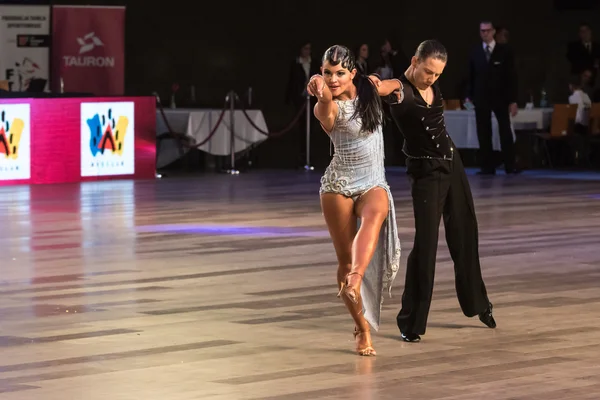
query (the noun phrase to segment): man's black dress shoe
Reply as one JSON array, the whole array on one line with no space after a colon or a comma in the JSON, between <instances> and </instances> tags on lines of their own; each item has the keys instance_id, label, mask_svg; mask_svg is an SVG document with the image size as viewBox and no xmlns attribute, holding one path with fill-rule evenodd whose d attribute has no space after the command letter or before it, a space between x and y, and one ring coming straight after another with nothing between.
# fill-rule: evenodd
<instances>
[{"instance_id":1,"label":"man's black dress shoe","mask_svg":"<svg viewBox=\"0 0 600 400\"><path fill-rule=\"evenodd\" d=\"M406 342L418 342L422 339L421 338L418 334L410 333L407 334L401 333L401 339Z\"/></svg>"},{"instance_id":2,"label":"man's black dress shoe","mask_svg":"<svg viewBox=\"0 0 600 400\"><path fill-rule=\"evenodd\" d=\"M493 316L492 311L493 307L491 303L489 303L489 305L487 309L481 313L479 315L479 320L484 324L490 328L496 328L496 322Z\"/></svg>"}]
</instances>

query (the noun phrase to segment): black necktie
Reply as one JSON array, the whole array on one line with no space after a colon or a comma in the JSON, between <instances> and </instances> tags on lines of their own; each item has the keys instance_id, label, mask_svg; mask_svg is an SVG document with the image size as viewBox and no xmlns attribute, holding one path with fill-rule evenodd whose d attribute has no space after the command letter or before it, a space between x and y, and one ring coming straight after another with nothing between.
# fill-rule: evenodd
<instances>
[{"instance_id":1,"label":"black necktie","mask_svg":"<svg viewBox=\"0 0 600 400\"><path fill-rule=\"evenodd\" d=\"M489 45L486 45L485 54L486 52L486 59L489 63L489 61L491 57L491 49Z\"/></svg>"}]
</instances>

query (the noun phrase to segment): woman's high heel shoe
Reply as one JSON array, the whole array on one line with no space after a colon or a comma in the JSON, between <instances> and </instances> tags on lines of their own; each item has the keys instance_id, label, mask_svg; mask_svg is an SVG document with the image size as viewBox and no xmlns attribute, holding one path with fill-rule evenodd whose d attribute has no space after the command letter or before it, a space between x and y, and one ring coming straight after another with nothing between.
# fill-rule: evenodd
<instances>
[{"instance_id":1,"label":"woman's high heel shoe","mask_svg":"<svg viewBox=\"0 0 600 400\"><path fill-rule=\"evenodd\" d=\"M356 350L359 356L376 356L376 352L371 343L370 338L369 339L366 346L362 348L358 348L358 345ZM370 331L363 331L357 330L359 329L355 327L354 334L355 341L356 339L359 335L366 335L370 333Z\"/></svg>"},{"instance_id":2,"label":"woman's high heel shoe","mask_svg":"<svg viewBox=\"0 0 600 400\"><path fill-rule=\"evenodd\" d=\"M338 293L337 297L340 297L343 292L354 304L359 304L359 299L360 295L353 286L349 286L347 282L350 275L358 275L362 278L363 276L357 272L351 272L346 275L345 281L341 282L340 289Z\"/></svg>"}]
</instances>

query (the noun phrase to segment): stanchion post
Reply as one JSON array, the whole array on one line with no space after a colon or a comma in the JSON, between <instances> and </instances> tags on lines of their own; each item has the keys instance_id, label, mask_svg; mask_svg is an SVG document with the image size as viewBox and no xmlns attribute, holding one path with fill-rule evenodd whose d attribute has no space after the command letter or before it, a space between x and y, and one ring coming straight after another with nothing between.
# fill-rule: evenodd
<instances>
[{"instance_id":1,"label":"stanchion post","mask_svg":"<svg viewBox=\"0 0 600 400\"><path fill-rule=\"evenodd\" d=\"M306 99L306 164L304 168L305 170L310 171L314 170L314 168L311 164L310 159L310 142L311 120L311 107L310 95L307 94Z\"/></svg>"},{"instance_id":2,"label":"stanchion post","mask_svg":"<svg viewBox=\"0 0 600 400\"><path fill-rule=\"evenodd\" d=\"M228 174L233 175L238 175L240 170L236 170L235 165L235 133L234 129L235 113L235 102L236 94L232 89L228 94L230 106L230 146L231 168L227 172Z\"/></svg>"}]
</instances>

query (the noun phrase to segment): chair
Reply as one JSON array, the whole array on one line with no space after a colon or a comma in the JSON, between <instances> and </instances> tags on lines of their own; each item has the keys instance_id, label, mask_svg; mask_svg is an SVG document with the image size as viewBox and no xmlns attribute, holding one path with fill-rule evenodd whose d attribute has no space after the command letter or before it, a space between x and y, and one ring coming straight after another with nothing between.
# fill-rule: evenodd
<instances>
[{"instance_id":1,"label":"chair","mask_svg":"<svg viewBox=\"0 0 600 400\"><path fill-rule=\"evenodd\" d=\"M27 92L36 93L43 93L46 86L47 81L46 79L36 78L37 79L32 79L29 83L27 90Z\"/></svg>"},{"instance_id":2,"label":"chair","mask_svg":"<svg viewBox=\"0 0 600 400\"><path fill-rule=\"evenodd\" d=\"M548 142L553 141L563 140L567 139L569 135L573 133L572 128L575 121L578 105L574 104L554 104L549 132L538 132L534 135L541 140L544 148L546 157L551 168L553 166L548 146Z\"/></svg>"},{"instance_id":3,"label":"chair","mask_svg":"<svg viewBox=\"0 0 600 400\"><path fill-rule=\"evenodd\" d=\"M592 136L600 135L600 103L593 103L590 110L589 115L589 131Z\"/></svg>"},{"instance_id":4,"label":"chair","mask_svg":"<svg viewBox=\"0 0 600 400\"><path fill-rule=\"evenodd\" d=\"M589 133L590 135L588 144L590 148L588 153L589 159L587 160L588 164L593 164L592 160L598 160L598 150L600 147L600 103L593 103L590 109L589 116Z\"/></svg>"}]
</instances>

